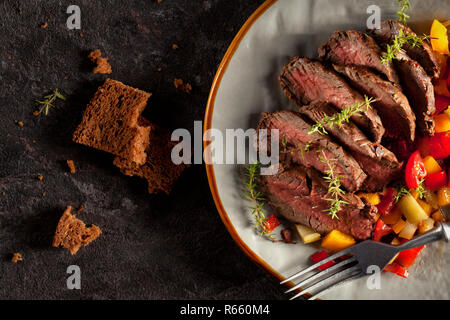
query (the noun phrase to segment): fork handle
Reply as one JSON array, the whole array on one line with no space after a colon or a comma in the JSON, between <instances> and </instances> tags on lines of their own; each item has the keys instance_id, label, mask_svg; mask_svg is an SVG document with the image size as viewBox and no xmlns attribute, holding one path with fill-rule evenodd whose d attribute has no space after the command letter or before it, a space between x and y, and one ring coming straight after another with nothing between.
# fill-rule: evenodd
<instances>
[{"instance_id":1,"label":"fork handle","mask_svg":"<svg viewBox=\"0 0 450 320\"><path fill-rule=\"evenodd\" d=\"M412 239L397 248L403 251L404 250L416 248L427 244L441 240L445 240L446 242L450 242L450 225L446 223L439 223L438 227L427 233L421 236Z\"/></svg>"}]
</instances>

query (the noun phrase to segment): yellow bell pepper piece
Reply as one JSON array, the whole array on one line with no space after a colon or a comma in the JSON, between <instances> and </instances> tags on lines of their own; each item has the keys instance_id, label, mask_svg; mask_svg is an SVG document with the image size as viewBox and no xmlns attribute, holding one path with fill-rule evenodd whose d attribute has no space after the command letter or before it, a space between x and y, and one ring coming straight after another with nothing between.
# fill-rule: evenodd
<instances>
[{"instance_id":1,"label":"yellow bell pepper piece","mask_svg":"<svg viewBox=\"0 0 450 320\"><path fill-rule=\"evenodd\" d=\"M424 200L417 199L417 201L422 208L429 217L432 214L433 210L432 206L427 203L428 202L422 201Z\"/></svg>"},{"instance_id":2,"label":"yellow bell pepper piece","mask_svg":"<svg viewBox=\"0 0 450 320\"><path fill-rule=\"evenodd\" d=\"M322 242L321 246L326 249L333 251L340 251L354 245L356 243L355 239L351 236L343 233L337 230L332 230L322 241Z\"/></svg>"},{"instance_id":3,"label":"yellow bell pepper piece","mask_svg":"<svg viewBox=\"0 0 450 320\"><path fill-rule=\"evenodd\" d=\"M449 48L449 43L447 33L447 27L437 20L434 20L431 29L430 34L431 42L433 50L438 52L442 54L450 55Z\"/></svg>"},{"instance_id":4,"label":"yellow bell pepper piece","mask_svg":"<svg viewBox=\"0 0 450 320\"><path fill-rule=\"evenodd\" d=\"M428 156L423 159L425 166L426 171L428 175L441 172L443 170L436 160L431 156Z\"/></svg>"},{"instance_id":5,"label":"yellow bell pepper piece","mask_svg":"<svg viewBox=\"0 0 450 320\"><path fill-rule=\"evenodd\" d=\"M402 219L400 219L396 224L392 226L393 231L397 234L399 234L403 229L406 225L406 221Z\"/></svg>"},{"instance_id":6,"label":"yellow bell pepper piece","mask_svg":"<svg viewBox=\"0 0 450 320\"><path fill-rule=\"evenodd\" d=\"M450 107L448 108L443 112L449 117L450 117Z\"/></svg>"},{"instance_id":7,"label":"yellow bell pepper piece","mask_svg":"<svg viewBox=\"0 0 450 320\"><path fill-rule=\"evenodd\" d=\"M358 196L365 199L370 203L375 206L379 204L380 204L381 200L379 194L377 193L359 193Z\"/></svg>"},{"instance_id":8,"label":"yellow bell pepper piece","mask_svg":"<svg viewBox=\"0 0 450 320\"><path fill-rule=\"evenodd\" d=\"M439 189L437 195L438 199L438 203L440 207L450 204L450 188L448 187L443 187Z\"/></svg>"},{"instance_id":9,"label":"yellow bell pepper piece","mask_svg":"<svg viewBox=\"0 0 450 320\"><path fill-rule=\"evenodd\" d=\"M450 117L446 116L448 115L444 113L445 114L441 114L434 117L435 123L435 127L436 127L435 131L438 133L440 133L450 131Z\"/></svg>"}]
</instances>

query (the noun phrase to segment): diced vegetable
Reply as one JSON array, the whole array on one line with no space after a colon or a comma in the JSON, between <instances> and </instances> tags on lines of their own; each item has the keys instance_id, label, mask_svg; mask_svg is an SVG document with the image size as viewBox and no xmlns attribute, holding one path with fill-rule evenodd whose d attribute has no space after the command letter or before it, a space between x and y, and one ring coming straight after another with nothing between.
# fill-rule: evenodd
<instances>
[{"instance_id":1,"label":"diced vegetable","mask_svg":"<svg viewBox=\"0 0 450 320\"><path fill-rule=\"evenodd\" d=\"M411 224L416 224L423 220L424 220L428 218L428 216L416 200L409 194L407 195L406 195L399 201L398 206L400 210L406 218Z\"/></svg>"},{"instance_id":2,"label":"diced vegetable","mask_svg":"<svg viewBox=\"0 0 450 320\"><path fill-rule=\"evenodd\" d=\"M447 29L442 23L435 19L433 22L430 33L431 42L433 50L439 52L439 53L448 55L450 54L448 44L449 46L449 43L447 33Z\"/></svg>"},{"instance_id":3,"label":"diced vegetable","mask_svg":"<svg viewBox=\"0 0 450 320\"><path fill-rule=\"evenodd\" d=\"M319 262L329 257L329 254L325 251L324 250L313 254L310 258L311 260L314 264ZM330 261L320 266L318 269L321 271L325 270L336 264L337 263L333 260Z\"/></svg>"},{"instance_id":4,"label":"diced vegetable","mask_svg":"<svg viewBox=\"0 0 450 320\"><path fill-rule=\"evenodd\" d=\"M415 189L419 187L420 180L424 178L427 174L423 160L419 151L415 151L411 156L406 166L405 173L405 180L407 185L409 189Z\"/></svg>"},{"instance_id":5,"label":"diced vegetable","mask_svg":"<svg viewBox=\"0 0 450 320\"><path fill-rule=\"evenodd\" d=\"M332 230L322 241L322 247L332 251L340 251L354 245L356 243L355 239L351 236L343 233L337 230Z\"/></svg>"},{"instance_id":6,"label":"diced vegetable","mask_svg":"<svg viewBox=\"0 0 450 320\"><path fill-rule=\"evenodd\" d=\"M398 275L404 278L408 278L409 274L408 270L401 266L395 262L391 264L389 264L385 267L384 271L390 272Z\"/></svg>"},{"instance_id":7,"label":"diced vegetable","mask_svg":"<svg viewBox=\"0 0 450 320\"><path fill-rule=\"evenodd\" d=\"M432 208L436 210L439 209L438 199L436 194L434 192L427 190L425 190L424 194L424 198L427 203L432 206Z\"/></svg>"},{"instance_id":8,"label":"diced vegetable","mask_svg":"<svg viewBox=\"0 0 450 320\"><path fill-rule=\"evenodd\" d=\"M381 218L385 223L389 225L393 225L397 223L401 218L402 217L402 213L398 207L396 206L391 212L381 217Z\"/></svg>"},{"instance_id":9,"label":"diced vegetable","mask_svg":"<svg viewBox=\"0 0 450 320\"><path fill-rule=\"evenodd\" d=\"M304 244L308 244L319 241L321 239L321 235L310 228L302 225L297 224L296 227L296 229Z\"/></svg>"},{"instance_id":10,"label":"diced vegetable","mask_svg":"<svg viewBox=\"0 0 450 320\"><path fill-rule=\"evenodd\" d=\"M432 174L440 172L443 170L437 161L431 156L428 156L423 159L426 171L428 175L432 175Z\"/></svg>"},{"instance_id":11,"label":"diced vegetable","mask_svg":"<svg viewBox=\"0 0 450 320\"><path fill-rule=\"evenodd\" d=\"M402 219L400 219L396 224L392 226L393 231L397 234L399 234L403 229L406 225L406 221L405 221Z\"/></svg>"},{"instance_id":12,"label":"diced vegetable","mask_svg":"<svg viewBox=\"0 0 450 320\"><path fill-rule=\"evenodd\" d=\"M271 232L275 229L280 225L280 223L278 219L275 214L273 214L265 221L264 225L267 231Z\"/></svg>"},{"instance_id":13,"label":"diced vegetable","mask_svg":"<svg viewBox=\"0 0 450 320\"><path fill-rule=\"evenodd\" d=\"M427 203L426 202L419 199L417 200L416 200L425 212L428 215L426 216L430 216L433 211L433 210L432 206Z\"/></svg>"},{"instance_id":14,"label":"diced vegetable","mask_svg":"<svg viewBox=\"0 0 450 320\"><path fill-rule=\"evenodd\" d=\"M450 131L450 118L444 113L442 114L440 114L434 117L435 125L435 132L440 133Z\"/></svg>"},{"instance_id":15,"label":"diced vegetable","mask_svg":"<svg viewBox=\"0 0 450 320\"><path fill-rule=\"evenodd\" d=\"M442 207L447 205L450 204L450 188L446 186L439 189L437 194L438 202L439 206Z\"/></svg>"},{"instance_id":16,"label":"diced vegetable","mask_svg":"<svg viewBox=\"0 0 450 320\"><path fill-rule=\"evenodd\" d=\"M411 240L414 236L414 235L418 228L418 226L407 221L404 227L400 233L399 232L399 237L403 238L404 239Z\"/></svg>"},{"instance_id":17,"label":"diced vegetable","mask_svg":"<svg viewBox=\"0 0 450 320\"><path fill-rule=\"evenodd\" d=\"M427 218L429 219L423 220L423 221L419 223L418 228L418 232L419 234L423 234L433 229L435 224L435 221L431 218Z\"/></svg>"},{"instance_id":18,"label":"diced vegetable","mask_svg":"<svg viewBox=\"0 0 450 320\"><path fill-rule=\"evenodd\" d=\"M380 202L377 206L378 211L379 211L382 216L387 214L394 208L396 200L395 199L397 195L397 191L393 188L388 188L385 193L381 198Z\"/></svg>"},{"instance_id":19,"label":"diced vegetable","mask_svg":"<svg viewBox=\"0 0 450 320\"><path fill-rule=\"evenodd\" d=\"M381 201L380 197L378 193L359 193L358 196L365 199L370 203L373 205L377 206Z\"/></svg>"},{"instance_id":20,"label":"diced vegetable","mask_svg":"<svg viewBox=\"0 0 450 320\"><path fill-rule=\"evenodd\" d=\"M395 262L404 267L405 268L409 268L413 265L417 258L419 254L425 247L426 246L422 246L422 247L415 248L406 250L401 252L400 253Z\"/></svg>"},{"instance_id":21,"label":"diced vegetable","mask_svg":"<svg viewBox=\"0 0 450 320\"><path fill-rule=\"evenodd\" d=\"M437 222L446 222L446 220L444 216L440 210L432 214L432 218Z\"/></svg>"},{"instance_id":22,"label":"diced vegetable","mask_svg":"<svg viewBox=\"0 0 450 320\"><path fill-rule=\"evenodd\" d=\"M434 159L439 160L447 158L450 154L450 135L447 131L446 133L438 133L431 137L425 137L419 140L418 146L420 151L422 155L426 157L426 156L431 155Z\"/></svg>"},{"instance_id":23,"label":"diced vegetable","mask_svg":"<svg viewBox=\"0 0 450 320\"><path fill-rule=\"evenodd\" d=\"M413 197L415 200L419 199L420 193L415 189L413 190L411 190L410 193Z\"/></svg>"},{"instance_id":24,"label":"diced vegetable","mask_svg":"<svg viewBox=\"0 0 450 320\"><path fill-rule=\"evenodd\" d=\"M380 241L382 237L383 237L391 233L393 229L384 223L383 220L379 219L376 224L374 232L373 239L375 241Z\"/></svg>"},{"instance_id":25,"label":"diced vegetable","mask_svg":"<svg viewBox=\"0 0 450 320\"><path fill-rule=\"evenodd\" d=\"M450 107L449 107L444 111L446 115L450 117ZM448 81L450 81L450 77L449 76Z\"/></svg>"},{"instance_id":26,"label":"diced vegetable","mask_svg":"<svg viewBox=\"0 0 450 320\"><path fill-rule=\"evenodd\" d=\"M425 185L428 190L437 190L442 187L447 185L447 174L444 170L440 172L429 175L425 178Z\"/></svg>"}]
</instances>

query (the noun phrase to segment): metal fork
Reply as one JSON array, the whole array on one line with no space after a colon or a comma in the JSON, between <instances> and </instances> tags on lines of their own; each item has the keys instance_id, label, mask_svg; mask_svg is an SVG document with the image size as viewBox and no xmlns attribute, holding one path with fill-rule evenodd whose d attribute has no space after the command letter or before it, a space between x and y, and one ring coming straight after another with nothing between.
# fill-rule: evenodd
<instances>
[{"instance_id":1,"label":"metal fork","mask_svg":"<svg viewBox=\"0 0 450 320\"><path fill-rule=\"evenodd\" d=\"M309 300L315 299L320 295L339 285L349 281L357 279L373 273L373 267L377 267L382 271L398 253L405 250L419 247L436 241L443 240L449 243L450 237L450 226L446 223L440 223L436 228L401 245L395 246L373 241L365 241L337 253L297 273L280 283L283 284L306 275L316 270L321 266L333 260L339 262L331 267L307 277L284 293L289 293L298 290L302 290L290 299L290 301L308 294L312 295ZM450 207L446 207L440 210L450 212Z\"/></svg>"}]
</instances>

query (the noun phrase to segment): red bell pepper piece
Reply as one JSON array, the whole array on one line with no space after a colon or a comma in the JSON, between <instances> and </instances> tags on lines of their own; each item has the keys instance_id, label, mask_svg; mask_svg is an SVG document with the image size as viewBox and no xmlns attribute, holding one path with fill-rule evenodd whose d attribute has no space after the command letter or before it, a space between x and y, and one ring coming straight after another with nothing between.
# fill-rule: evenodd
<instances>
[{"instance_id":1,"label":"red bell pepper piece","mask_svg":"<svg viewBox=\"0 0 450 320\"><path fill-rule=\"evenodd\" d=\"M450 98L444 96L438 95L435 96L435 101L436 111L434 115L438 115L439 114L445 110L450 106Z\"/></svg>"},{"instance_id":2,"label":"red bell pepper piece","mask_svg":"<svg viewBox=\"0 0 450 320\"><path fill-rule=\"evenodd\" d=\"M425 138L428 139L429 151L430 155L434 157L437 160L439 160L447 158L450 154L450 135L447 131L446 133L438 133L433 136L434 137L429 137Z\"/></svg>"},{"instance_id":3,"label":"red bell pepper piece","mask_svg":"<svg viewBox=\"0 0 450 320\"><path fill-rule=\"evenodd\" d=\"M422 246L420 247L406 250L401 252L396 259L395 262L396 263L402 266L407 269L413 265L417 258L419 254L425 247L426 246Z\"/></svg>"},{"instance_id":4,"label":"red bell pepper piece","mask_svg":"<svg viewBox=\"0 0 450 320\"><path fill-rule=\"evenodd\" d=\"M329 257L329 254L325 251L321 251L314 254L310 257L311 260L314 264L319 262ZM337 263L333 260L330 261L320 266L318 269L321 271L325 270L336 264Z\"/></svg>"},{"instance_id":5,"label":"red bell pepper piece","mask_svg":"<svg viewBox=\"0 0 450 320\"><path fill-rule=\"evenodd\" d=\"M432 190L436 190L442 187L447 185L447 173L444 171L440 171L442 172L435 173L431 175L428 175L425 179L425 185L427 189Z\"/></svg>"},{"instance_id":6,"label":"red bell pepper piece","mask_svg":"<svg viewBox=\"0 0 450 320\"><path fill-rule=\"evenodd\" d=\"M411 156L406 166L405 173L405 180L407 185L409 189L417 189L419 186L420 180L426 177L426 172L425 165L419 151L415 151Z\"/></svg>"},{"instance_id":7,"label":"red bell pepper piece","mask_svg":"<svg viewBox=\"0 0 450 320\"><path fill-rule=\"evenodd\" d=\"M265 221L264 225L267 231L271 232L272 231L280 225L280 223L278 219L275 214L273 214Z\"/></svg>"},{"instance_id":8,"label":"red bell pepper piece","mask_svg":"<svg viewBox=\"0 0 450 320\"><path fill-rule=\"evenodd\" d=\"M395 263L390 264L385 267L384 271L390 272L398 275L404 278L408 278L409 274L408 270L406 269L402 266L394 262Z\"/></svg>"},{"instance_id":9,"label":"red bell pepper piece","mask_svg":"<svg viewBox=\"0 0 450 320\"><path fill-rule=\"evenodd\" d=\"M394 207L396 203L395 199L397 195L397 191L393 188L388 188L383 196L381 197L380 202L377 206L378 211L383 215L386 215L390 213Z\"/></svg>"},{"instance_id":10,"label":"red bell pepper piece","mask_svg":"<svg viewBox=\"0 0 450 320\"><path fill-rule=\"evenodd\" d=\"M441 144L444 150L443 154L444 152L448 158L449 155L450 157L450 132L446 132L444 133L440 133Z\"/></svg>"},{"instance_id":11,"label":"red bell pepper piece","mask_svg":"<svg viewBox=\"0 0 450 320\"><path fill-rule=\"evenodd\" d=\"M381 219L379 219L376 224L374 233L373 238L373 240L378 242L382 239L381 238L393 232L393 229L389 226L384 223Z\"/></svg>"}]
</instances>

